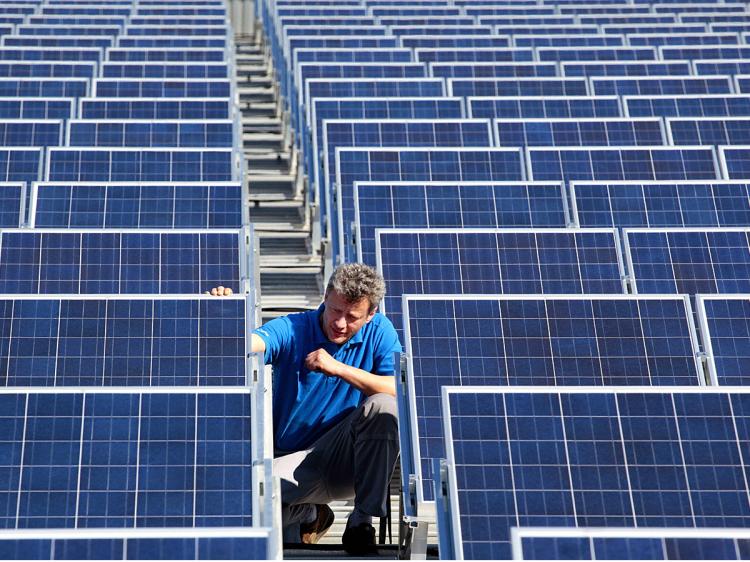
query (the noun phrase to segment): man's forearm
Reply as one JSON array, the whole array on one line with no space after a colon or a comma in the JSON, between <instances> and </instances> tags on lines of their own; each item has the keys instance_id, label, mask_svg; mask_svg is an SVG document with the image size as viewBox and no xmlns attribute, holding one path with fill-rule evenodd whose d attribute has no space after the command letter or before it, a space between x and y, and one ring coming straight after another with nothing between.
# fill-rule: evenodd
<instances>
[{"instance_id":1,"label":"man's forearm","mask_svg":"<svg viewBox=\"0 0 750 562\"><path fill-rule=\"evenodd\" d=\"M379 393L385 393L395 397L395 380L394 376L388 376L376 375L355 367L342 364L335 374L335 375L344 380L368 396Z\"/></svg>"}]
</instances>

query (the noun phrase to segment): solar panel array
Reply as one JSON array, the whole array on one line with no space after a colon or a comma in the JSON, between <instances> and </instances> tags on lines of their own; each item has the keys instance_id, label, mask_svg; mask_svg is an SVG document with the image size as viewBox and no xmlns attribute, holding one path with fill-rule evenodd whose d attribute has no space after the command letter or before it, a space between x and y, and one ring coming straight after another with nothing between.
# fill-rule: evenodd
<instances>
[{"instance_id":1,"label":"solar panel array","mask_svg":"<svg viewBox=\"0 0 750 562\"><path fill-rule=\"evenodd\" d=\"M278 558L281 539L272 523L279 508L271 492L270 445L263 437L272 417L263 397L268 381L257 358L249 353L249 333L258 323L255 301L258 281L242 180L239 114L234 93L233 39L225 2L50 0L22 0L0 6L0 327L0 470L4 483L0 492L0 558L67 559ZM220 300L202 293L218 285L231 286L237 295Z\"/></svg>"},{"instance_id":2,"label":"solar panel array","mask_svg":"<svg viewBox=\"0 0 750 562\"><path fill-rule=\"evenodd\" d=\"M471 0L311 2L260 2L260 14L310 182L309 202L318 208L320 241L330 250L330 265L357 260L376 266L386 279L387 291L381 307L398 329L405 347L398 384L404 513L417 528L411 552L424 554L424 526L437 522L442 557L510 559L513 527L523 536L522 557L604 557L618 542L567 536L562 527L662 527L661 551L646 539L616 553L622 557L689 557L713 548L742 559L746 544L731 529L748 526L748 492L742 468L750 454L743 414L744 392L721 394L710 386L745 385L750 374L750 127L749 13L745 2L607 2ZM721 544L708 537L697 548L668 537L675 526L728 528ZM559 536L532 534L539 527L554 527ZM703 439L710 430L723 445L712 447ZM491 124L489 138L478 132L480 120ZM580 409L565 419L567 402ZM694 417L679 413L690 402Z\"/></svg>"}]
</instances>

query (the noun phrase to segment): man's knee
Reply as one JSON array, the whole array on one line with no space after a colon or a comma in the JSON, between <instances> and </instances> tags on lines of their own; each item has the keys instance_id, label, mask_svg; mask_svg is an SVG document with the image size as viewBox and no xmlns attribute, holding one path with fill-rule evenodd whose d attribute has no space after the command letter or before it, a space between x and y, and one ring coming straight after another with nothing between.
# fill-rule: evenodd
<instances>
[{"instance_id":1,"label":"man's knee","mask_svg":"<svg viewBox=\"0 0 750 562\"><path fill-rule=\"evenodd\" d=\"M394 396L384 393L377 393L368 397L363 404L364 413L363 414L365 418L376 416L392 417L395 421L398 416L396 400Z\"/></svg>"}]
</instances>

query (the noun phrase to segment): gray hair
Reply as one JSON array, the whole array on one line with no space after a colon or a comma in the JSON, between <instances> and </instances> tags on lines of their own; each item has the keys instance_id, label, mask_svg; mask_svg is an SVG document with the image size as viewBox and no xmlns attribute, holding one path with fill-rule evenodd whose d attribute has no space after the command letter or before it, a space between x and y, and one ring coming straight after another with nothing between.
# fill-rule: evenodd
<instances>
[{"instance_id":1,"label":"gray hair","mask_svg":"<svg viewBox=\"0 0 750 562\"><path fill-rule=\"evenodd\" d=\"M326 297L333 289L349 303L357 302L364 298L368 298L370 305L370 311L374 310L379 304L385 293L385 282L382 276L373 268L361 263L342 264L336 268L329 279L325 293Z\"/></svg>"}]
</instances>

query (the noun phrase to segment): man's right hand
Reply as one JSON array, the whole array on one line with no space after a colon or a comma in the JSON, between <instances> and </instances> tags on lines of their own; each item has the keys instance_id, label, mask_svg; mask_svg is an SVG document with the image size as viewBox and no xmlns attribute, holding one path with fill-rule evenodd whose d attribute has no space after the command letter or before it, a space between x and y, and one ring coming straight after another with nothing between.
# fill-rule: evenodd
<instances>
[{"instance_id":1,"label":"man's right hand","mask_svg":"<svg viewBox=\"0 0 750 562\"><path fill-rule=\"evenodd\" d=\"M230 296L234 294L232 289L228 287L219 286L211 289L212 290L204 292L206 295L221 296Z\"/></svg>"}]
</instances>

